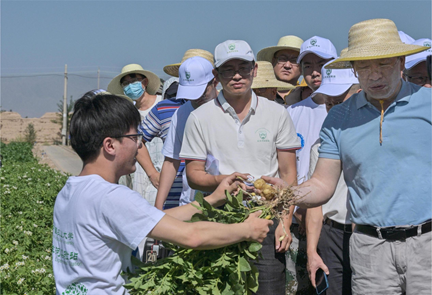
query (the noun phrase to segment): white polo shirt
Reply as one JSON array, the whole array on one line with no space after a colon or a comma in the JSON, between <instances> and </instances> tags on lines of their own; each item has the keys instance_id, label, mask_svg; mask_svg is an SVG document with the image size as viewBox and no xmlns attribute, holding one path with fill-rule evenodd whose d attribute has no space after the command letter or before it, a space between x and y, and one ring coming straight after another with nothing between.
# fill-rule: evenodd
<instances>
[{"instance_id":1,"label":"white polo shirt","mask_svg":"<svg viewBox=\"0 0 432 295\"><path fill-rule=\"evenodd\" d=\"M205 104L192 112L187 120L180 157L189 160L205 161L209 154L219 161L219 174L230 174L234 172L249 173L255 177L265 176L278 177L278 171L277 150L295 150L301 148L292 120L284 107L263 97L257 97L253 91L250 109L248 113L241 123L235 111L223 96L222 90L216 99Z\"/></svg>"},{"instance_id":2,"label":"white polo shirt","mask_svg":"<svg viewBox=\"0 0 432 295\"><path fill-rule=\"evenodd\" d=\"M297 163L298 185L308 180L308 175L310 159L310 153L312 145L317 141L323 123L327 115L325 104L318 105L313 101L311 97L306 98L306 99L288 107L288 112L290 115L294 124L298 136L301 142L301 149L296 151L297 157Z\"/></svg>"}]
</instances>

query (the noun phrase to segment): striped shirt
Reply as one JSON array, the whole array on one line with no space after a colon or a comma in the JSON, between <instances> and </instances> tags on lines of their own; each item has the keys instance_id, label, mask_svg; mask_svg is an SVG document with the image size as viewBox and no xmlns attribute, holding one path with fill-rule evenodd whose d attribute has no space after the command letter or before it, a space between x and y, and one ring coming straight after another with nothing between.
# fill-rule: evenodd
<instances>
[{"instance_id":1,"label":"striped shirt","mask_svg":"<svg viewBox=\"0 0 432 295\"><path fill-rule=\"evenodd\" d=\"M154 106L141 123L138 129L143 135L143 139L149 143L153 138L158 137L165 141L173 115L178 108L186 102L183 100L167 99L161 101ZM164 205L164 209L176 207L179 205L179 200L182 189L182 175L185 168L185 162L182 161L173 184Z\"/></svg>"}]
</instances>

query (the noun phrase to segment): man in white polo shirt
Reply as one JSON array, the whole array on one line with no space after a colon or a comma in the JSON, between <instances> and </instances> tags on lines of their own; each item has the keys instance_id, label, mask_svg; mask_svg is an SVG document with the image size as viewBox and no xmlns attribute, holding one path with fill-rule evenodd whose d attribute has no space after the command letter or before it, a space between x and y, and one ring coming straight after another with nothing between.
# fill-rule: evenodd
<instances>
[{"instance_id":1,"label":"man in white polo shirt","mask_svg":"<svg viewBox=\"0 0 432 295\"><path fill-rule=\"evenodd\" d=\"M160 185L155 205L158 209L162 208L167 196L170 188L175 179L177 171L181 161L180 154L186 122L191 112L207 102L217 97L216 87L217 83L213 74L213 66L206 58L195 56L184 61L179 68L179 85L176 99L184 99L188 101L177 110L172 117L170 127L162 151L165 158L161 173L160 181ZM180 198L179 205L184 205L194 201L194 190L189 187L186 177L186 173L183 173L183 189Z\"/></svg>"},{"instance_id":2,"label":"man in white polo shirt","mask_svg":"<svg viewBox=\"0 0 432 295\"><path fill-rule=\"evenodd\" d=\"M300 184L308 179L310 152L312 146L319 137L319 132L327 114L323 98L319 95L313 97L311 96L295 104L288 107L288 111L292 119L301 142L302 148L296 151L297 169L298 177L297 181ZM311 90L315 91L320 87L322 78L321 71L322 67L329 61L337 57L337 53L336 49L330 40L318 36L314 36L304 42L301 46L300 54L297 61L300 66L306 83ZM297 291L308 290L311 286L308 277L306 267L306 238L304 234L304 221L305 209L297 209L294 214L299 225L294 220L291 231L293 234L293 242L291 246L291 250L287 254L287 263L288 271L297 283L289 284L289 288Z\"/></svg>"},{"instance_id":3,"label":"man in white polo shirt","mask_svg":"<svg viewBox=\"0 0 432 295\"><path fill-rule=\"evenodd\" d=\"M215 66L214 75L221 84L223 89L215 100L208 103L193 111L187 120L180 157L186 159L187 175L189 184L192 188L204 191L213 191L220 182L228 175L237 172L248 173L255 177L263 175L273 175L285 180L289 183L296 183L295 152L300 146L293 124L284 107L266 99L255 95L251 89L253 79L256 75L257 67L254 56L249 44L241 40L228 40L218 45L215 50ZM264 241L262 251L263 259L256 263L259 273L259 289L257 294L285 294L285 259L283 254L289 247L291 236L289 231L285 234L281 223L276 229L277 222L270 232L269 238ZM205 170L205 162L209 154L218 164L219 175L210 175ZM284 223L285 228L289 229L291 222L291 218L285 218Z\"/></svg>"},{"instance_id":4,"label":"man in white polo shirt","mask_svg":"<svg viewBox=\"0 0 432 295\"><path fill-rule=\"evenodd\" d=\"M352 232L350 216L350 210L348 202L348 190L344 180L342 173L335 191L332 198L324 205L314 208L307 209L306 220L307 250L308 272L311 283L315 286L315 277L316 271L320 268L324 270L328 275L329 289L327 289L327 294L341 295L351 295L351 272L349 258L349 239ZM322 82L320 87L313 94L313 96L322 95L326 106L327 112L334 106L343 102L356 93L360 91L360 86L358 80L351 69L325 69L325 65L322 69ZM318 150L320 143L318 139L311 149L309 177L311 177L315 169L318 158Z\"/></svg>"}]
</instances>

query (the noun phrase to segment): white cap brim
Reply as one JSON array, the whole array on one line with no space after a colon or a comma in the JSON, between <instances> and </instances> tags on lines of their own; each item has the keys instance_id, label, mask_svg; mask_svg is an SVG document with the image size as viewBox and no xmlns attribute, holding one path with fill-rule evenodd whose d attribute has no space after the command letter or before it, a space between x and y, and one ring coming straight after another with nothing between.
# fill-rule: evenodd
<instances>
[{"instance_id":1,"label":"white cap brim","mask_svg":"<svg viewBox=\"0 0 432 295\"><path fill-rule=\"evenodd\" d=\"M408 69L408 70L422 62L425 62L427 60L427 56L422 56L424 57L420 57L416 59L411 60L405 63L405 68Z\"/></svg>"},{"instance_id":2,"label":"white cap brim","mask_svg":"<svg viewBox=\"0 0 432 295\"><path fill-rule=\"evenodd\" d=\"M202 96L206 88L208 83L206 83L202 85L190 86L185 86L179 85L178 88L176 98L177 99L197 100L198 99Z\"/></svg>"},{"instance_id":3,"label":"white cap brim","mask_svg":"<svg viewBox=\"0 0 432 295\"><path fill-rule=\"evenodd\" d=\"M320 86L312 95L312 97L319 93L322 94L330 96L337 96L341 95L347 91L353 84L327 84Z\"/></svg>"},{"instance_id":4,"label":"white cap brim","mask_svg":"<svg viewBox=\"0 0 432 295\"><path fill-rule=\"evenodd\" d=\"M301 61L306 55L311 53L316 55L324 59L328 59L335 58L335 56L331 54L318 51L306 50L299 55L297 59L297 61L298 65Z\"/></svg>"},{"instance_id":5,"label":"white cap brim","mask_svg":"<svg viewBox=\"0 0 432 295\"><path fill-rule=\"evenodd\" d=\"M228 59L224 60L220 60L215 63L215 66L216 68L221 66L225 63L229 61L234 59L238 59L246 61L254 61L254 57L252 56L238 55L240 56L233 56L231 55Z\"/></svg>"}]
</instances>

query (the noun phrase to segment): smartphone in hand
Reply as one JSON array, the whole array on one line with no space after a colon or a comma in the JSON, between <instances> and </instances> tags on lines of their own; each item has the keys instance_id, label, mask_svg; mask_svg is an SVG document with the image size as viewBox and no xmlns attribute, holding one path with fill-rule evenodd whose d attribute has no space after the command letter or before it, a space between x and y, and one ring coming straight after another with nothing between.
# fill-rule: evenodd
<instances>
[{"instance_id":1,"label":"smartphone in hand","mask_svg":"<svg viewBox=\"0 0 432 295\"><path fill-rule=\"evenodd\" d=\"M326 290L327 290L329 286L328 283L327 276L324 271L320 268L316 271L315 277L316 291L317 295L323 294L322 293Z\"/></svg>"}]
</instances>

